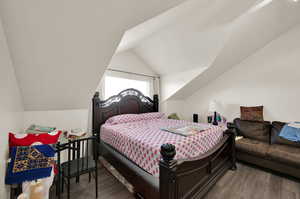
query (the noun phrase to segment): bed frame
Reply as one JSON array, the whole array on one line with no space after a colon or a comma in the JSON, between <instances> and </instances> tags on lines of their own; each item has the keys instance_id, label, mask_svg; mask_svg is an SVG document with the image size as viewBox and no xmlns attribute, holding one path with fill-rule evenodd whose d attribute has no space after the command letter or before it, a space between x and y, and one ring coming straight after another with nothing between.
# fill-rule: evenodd
<instances>
[{"instance_id":1,"label":"bed frame","mask_svg":"<svg viewBox=\"0 0 300 199\"><path fill-rule=\"evenodd\" d=\"M212 149L206 153L196 158L184 160L174 160L176 152L175 146L167 143L161 146L161 159L159 164L160 174L159 178L155 178L109 145L101 141L100 136L100 127L110 117L122 114L137 113L158 112L159 102L158 95L154 95L153 100L143 95L140 91L133 89L128 89L104 101L100 100L98 91L93 98L93 133L98 137L100 154L111 164L125 177L127 181L133 185L136 198L155 199L177 199L202 198L217 181L221 177L230 169L236 170L235 136L233 132L229 130L225 131L222 140Z\"/></svg>"}]
</instances>

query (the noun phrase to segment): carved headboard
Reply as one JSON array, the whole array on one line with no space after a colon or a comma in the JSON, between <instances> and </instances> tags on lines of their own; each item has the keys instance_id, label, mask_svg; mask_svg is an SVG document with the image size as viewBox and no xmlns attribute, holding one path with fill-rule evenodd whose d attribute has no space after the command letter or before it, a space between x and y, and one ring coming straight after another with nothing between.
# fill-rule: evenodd
<instances>
[{"instance_id":1,"label":"carved headboard","mask_svg":"<svg viewBox=\"0 0 300 199\"><path fill-rule=\"evenodd\" d=\"M158 95L154 95L153 100L150 98L145 96L139 91L135 89L127 89L117 94L104 101L100 100L99 96L99 92L96 92L93 98L93 134L99 138L100 134L100 128L102 124L104 124L107 119L111 117L116 115L127 114L134 114L152 112L158 112L159 102Z\"/></svg>"}]
</instances>

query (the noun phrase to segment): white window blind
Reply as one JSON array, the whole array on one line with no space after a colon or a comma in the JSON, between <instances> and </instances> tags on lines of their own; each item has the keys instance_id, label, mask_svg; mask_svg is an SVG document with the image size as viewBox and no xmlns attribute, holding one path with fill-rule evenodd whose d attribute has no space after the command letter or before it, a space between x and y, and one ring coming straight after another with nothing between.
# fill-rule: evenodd
<instances>
[{"instance_id":1,"label":"white window blind","mask_svg":"<svg viewBox=\"0 0 300 199\"><path fill-rule=\"evenodd\" d=\"M154 93L154 78L141 76L132 74L129 74L118 72L107 71L104 77L102 84L102 91L104 99L107 99L113 95L115 95L126 89L131 88L137 89L141 92L146 96L152 97Z\"/></svg>"}]
</instances>

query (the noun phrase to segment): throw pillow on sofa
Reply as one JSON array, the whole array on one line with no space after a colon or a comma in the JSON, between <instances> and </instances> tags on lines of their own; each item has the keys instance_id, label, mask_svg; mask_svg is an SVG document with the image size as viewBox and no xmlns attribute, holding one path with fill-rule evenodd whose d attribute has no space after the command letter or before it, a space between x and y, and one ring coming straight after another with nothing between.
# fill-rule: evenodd
<instances>
[{"instance_id":1,"label":"throw pillow on sofa","mask_svg":"<svg viewBox=\"0 0 300 199\"><path fill-rule=\"evenodd\" d=\"M275 122L272 122L271 139L271 144L276 144L287 145L296 147L300 147L300 143L290 141L279 136L280 133L282 129L287 123L277 121L273 121Z\"/></svg>"},{"instance_id":2,"label":"throw pillow on sofa","mask_svg":"<svg viewBox=\"0 0 300 199\"><path fill-rule=\"evenodd\" d=\"M263 106L250 107L246 107L242 106L240 108L241 116L241 120L256 121L264 121L263 114Z\"/></svg>"}]
</instances>

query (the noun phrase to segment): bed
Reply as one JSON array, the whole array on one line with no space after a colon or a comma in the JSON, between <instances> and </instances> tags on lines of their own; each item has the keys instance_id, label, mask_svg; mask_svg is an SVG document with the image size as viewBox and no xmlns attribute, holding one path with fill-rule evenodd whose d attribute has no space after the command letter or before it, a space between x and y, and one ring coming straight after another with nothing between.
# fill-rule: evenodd
<instances>
[{"instance_id":1,"label":"bed","mask_svg":"<svg viewBox=\"0 0 300 199\"><path fill-rule=\"evenodd\" d=\"M133 185L136 198L156 199L202 198L207 192L217 181L221 177L230 169L236 169L235 146L235 136L233 132L217 127L209 126L206 131L201 132L201 136L192 136L188 138L166 132L161 132L163 127L185 124L188 123L183 121L168 120L164 118L153 118L142 120L113 124L108 123L112 117L127 114L152 115L157 115L159 104L158 96L154 95L153 99L145 96L137 90L133 89L128 89L104 101L100 100L98 91L93 98L93 134L98 137L99 147L99 153L125 177L127 181Z\"/></svg>"}]
</instances>

